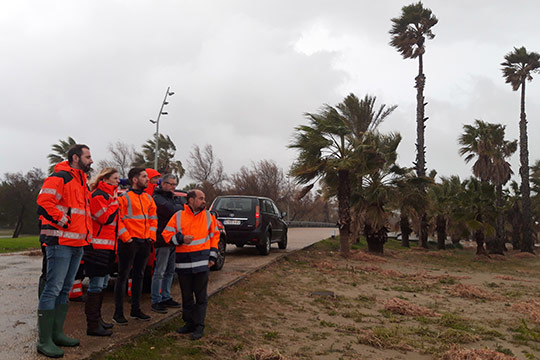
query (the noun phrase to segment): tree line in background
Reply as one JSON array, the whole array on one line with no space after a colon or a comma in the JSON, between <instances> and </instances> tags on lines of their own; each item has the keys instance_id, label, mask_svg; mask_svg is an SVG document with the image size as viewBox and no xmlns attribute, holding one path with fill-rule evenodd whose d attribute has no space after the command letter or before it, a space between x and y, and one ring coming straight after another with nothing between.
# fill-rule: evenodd
<instances>
[{"instance_id":1,"label":"tree line in background","mask_svg":"<svg viewBox=\"0 0 540 360\"><path fill-rule=\"evenodd\" d=\"M183 190L199 188L206 192L208 205L218 196L228 194L257 195L271 197L282 211L287 211L287 221L298 221L336 222L336 213L333 200L327 201L321 191L301 197L297 196L301 190L299 186L289 181L283 170L273 160L262 160L252 163L250 167L243 166L237 173L227 175L224 171L222 162L215 156L211 145L207 145L202 148L194 144L187 160L187 173L194 182L187 185ZM0 183L0 228L15 229L12 237L18 237L20 233L35 234L39 232L36 201L37 196L46 175L39 169L34 169L26 173L8 173ZM136 152L134 146L121 142L108 145L109 159L98 161L93 167L97 170L106 167L116 168L122 178L126 178L130 168L137 167L153 168L154 163L155 139L149 139L142 147L142 152ZM181 161L175 159L176 146L169 136L160 134L159 145L158 170L161 174L173 173L182 179L186 172ZM52 152L47 156L50 164L48 173L53 173L55 164L65 160L69 148L78 142L71 137L52 145Z\"/></svg>"},{"instance_id":2,"label":"tree line in background","mask_svg":"<svg viewBox=\"0 0 540 360\"><path fill-rule=\"evenodd\" d=\"M390 43L404 58L418 59L418 73L415 78L416 98L416 159L411 168L397 164L397 149L402 137L396 133L381 133L377 128L395 110L396 106L376 105L376 96L366 95L362 100L352 93L336 106L325 105L317 112L304 114L310 124L298 126L289 147L298 150L298 155L289 172L294 178L294 184L272 160L261 160L230 175L225 174L221 161L216 158L210 145L202 147L194 145L187 161L187 174L196 181L186 188L202 187L210 201L220 194L264 195L274 199L280 208L288 212L290 220L337 221L339 226L341 253L347 256L352 242L358 242L362 235L366 238L369 251L382 253L390 231L400 232L403 247L408 247L411 234L417 233L420 246L427 248L429 234L436 238L438 249L445 249L447 237L456 244L463 239L475 240L478 254L503 254L508 242L521 251L532 252L537 232L540 206L540 161L529 167L527 123L525 108L525 85L540 68L540 55L520 47L507 54L501 64L504 79L514 91L521 90L520 129L519 141L505 139L505 126L480 120L464 127L456 149L467 163L472 163L472 177L465 179L454 176L438 178L435 168L428 173L424 132L426 124L424 91L426 82L423 66L426 40L435 38L432 28L439 22L432 12L420 2L402 7L400 17L391 18ZM38 228L28 220L35 217L35 197L44 174L35 169L27 174L7 174L0 184L0 226L14 227L25 232L33 232ZM159 140L158 170L162 173L173 173L182 178L185 172L182 162L174 159L176 148L169 136L161 135L158 139L149 139L137 153L133 146L119 142L109 145L110 159L98 162L97 167L111 166L117 168L124 177L131 166L153 167L155 140ZM48 160L53 164L63 159L68 147L76 141L71 138L54 145ZM520 184L510 181L513 172L508 160L519 148L520 162Z\"/></svg>"},{"instance_id":3,"label":"tree line in background","mask_svg":"<svg viewBox=\"0 0 540 360\"><path fill-rule=\"evenodd\" d=\"M297 126L291 146L299 152L290 172L309 191L315 182L320 182L325 193L337 196L341 254L347 256L352 242L358 241L360 234L366 237L369 251L382 253L390 230L400 231L403 246L409 246L409 236L414 231L418 235L420 247L428 248L428 235L435 235L439 249L445 249L447 234L456 243L463 239L474 239L477 244L477 254L503 254L509 238L515 249L532 253L538 225L540 161L529 170L527 123L525 109L525 85L540 68L540 55L520 47L507 54L501 64L504 80L511 85L514 91L521 90L520 133L519 141L521 185L512 182L508 188L504 188L513 173L507 160L517 150L518 142L505 140L505 126L478 120L472 125L465 125L462 134L458 140L459 152L467 163L474 161L471 178L462 180L455 176L436 180L436 170L427 173L425 157L426 152L424 132L426 125L424 89L427 80L422 68L426 41L435 37L432 28L439 22L432 12L420 2L402 7L401 16L391 19L390 44L406 59L418 59L418 73L415 78L416 98L416 158L413 169L396 164L396 153L401 137L396 133L381 134L376 127L396 108L383 105L375 107L375 96L367 96L361 100L352 93L336 106L324 105L318 113L305 113L310 125Z\"/></svg>"}]
</instances>

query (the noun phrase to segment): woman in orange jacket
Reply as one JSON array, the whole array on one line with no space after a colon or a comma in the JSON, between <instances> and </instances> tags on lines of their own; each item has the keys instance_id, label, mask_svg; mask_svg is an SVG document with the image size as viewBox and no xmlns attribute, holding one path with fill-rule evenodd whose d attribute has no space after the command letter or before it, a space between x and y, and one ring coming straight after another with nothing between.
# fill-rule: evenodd
<instances>
[{"instance_id":1,"label":"woman in orange jacket","mask_svg":"<svg viewBox=\"0 0 540 360\"><path fill-rule=\"evenodd\" d=\"M103 322L101 315L101 307L103 299L103 291L107 286L110 272L115 260L115 251L117 247L117 240L119 217L119 209L117 191L119 180L119 175L117 170L113 168L104 168L89 184L91 192L90 207L93 224L93 238L90 246L86 247L84 256L86 273L90 278L88 293L88 298L85 305L85 311L87 319L87 335L96 336L110 336L113 325Z\"/></svg>"}]
</instances>

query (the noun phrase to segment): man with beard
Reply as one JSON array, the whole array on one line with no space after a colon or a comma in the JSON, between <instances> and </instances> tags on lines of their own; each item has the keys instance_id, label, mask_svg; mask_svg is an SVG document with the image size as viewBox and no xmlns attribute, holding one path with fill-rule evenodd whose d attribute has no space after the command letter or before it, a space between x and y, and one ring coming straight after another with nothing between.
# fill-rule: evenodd
<instances>
[{"instance_id":1,"label":"man with beard","mask_svg":"<svg viewBox=\"0 0 540 360\"><path fill-rule=\"evenodd\" d=\"M83 253L83 246L88 245L92 235L92 221L90 216L89 199L89 191L87 185L87 174L91 169L92 159L88 145L76 144L68 151L67 160L56 165L55 172L45 180L37 199L38 209L41 225L40 240L45 246L47 269L45 284L39 300L38 311L38 318L39 340L37 347L38 352L50 357L61 357L65 353L58 346L79 346L80 340L66 336L63 332L63 326L68 308L68 294L73 284Z\"/></svg>"},{"instance_id":2,"label":"man with beard","mask_svg":"<svg viewBox=\"0 0 540 360\"><path fill-rule=\"evenodd\" d=\"M115 286L115 309L113 320L117 325L127 325L128 322L123 313L124 294L130 270L132 268L132 296L130 317L139 320L147 320L151 318L140 310L140 301L144 272L151 250L152 244L156 239L156 234L158 221L155 202L150 195L144 191L149 183L148 175L144 168L132 168L128 174L128 179L131 185L130 189L121 195L118 200L119 204L120 224L118 231L118 276Z\"/></svg>"},{"instance_id":3,"label":"man with beard","mask_svg":"<svg viewBox=\"0 0 540 360\"><path fill-rule=\"evenodd\" d=\"M191 340L197 340L203 337L204 331L206 311L208 300L207 290L209 270L215 263L217 255L217 248L220 235L216 220L206 208L205 194L200 190L196 189L188 192L187 197L187 205L170 219L162 233L165 242L170 243L176 246L176 265L182 296L182 317L186 324L176 331L182 334L192 333Z\"/></svg>"}]
</instances>

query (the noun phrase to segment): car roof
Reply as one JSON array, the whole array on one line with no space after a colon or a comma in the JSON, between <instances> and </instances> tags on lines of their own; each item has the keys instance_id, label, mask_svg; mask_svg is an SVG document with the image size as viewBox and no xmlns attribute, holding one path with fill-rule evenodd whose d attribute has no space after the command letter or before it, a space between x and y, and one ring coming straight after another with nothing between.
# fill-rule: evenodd
<instances>
[{"instance_id":1,"label":"car roof","mask_svg":"<svg viewBox=\"0 0 540 360\"><path fill-rule=\"evenodd\" d=\"M248 195L221 195L216 198L243 198L260 199L264 199L271 200L271 199L267 197Z\"/></svg>"}]
</instances>

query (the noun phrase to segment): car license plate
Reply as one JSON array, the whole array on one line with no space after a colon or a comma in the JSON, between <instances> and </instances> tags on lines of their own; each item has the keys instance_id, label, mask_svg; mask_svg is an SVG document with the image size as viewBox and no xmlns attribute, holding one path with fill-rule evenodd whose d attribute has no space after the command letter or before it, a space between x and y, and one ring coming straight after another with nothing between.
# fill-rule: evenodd
<instances>
[{"instance_id":1,"label":"car license plate","mask_svg":"<svg viewBox=\"0 0 540 360\"><path fill-rule=\"evenodd\" d=\"M225 219L224 221L223 219L223 224L226 225L241 225L241 220Z\"/></svg>"}]
</instances>

